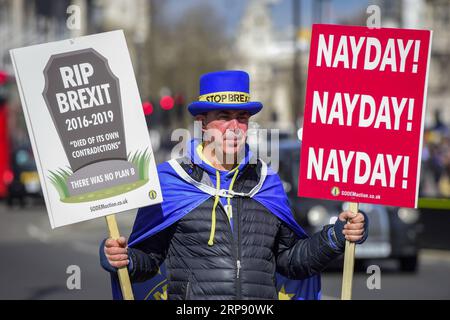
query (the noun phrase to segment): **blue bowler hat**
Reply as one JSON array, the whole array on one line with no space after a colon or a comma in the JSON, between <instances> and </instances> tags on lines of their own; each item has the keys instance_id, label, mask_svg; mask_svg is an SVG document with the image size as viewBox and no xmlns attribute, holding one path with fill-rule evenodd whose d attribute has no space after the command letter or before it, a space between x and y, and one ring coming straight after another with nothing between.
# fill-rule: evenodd
<instances>
[{"instance_id":1,"label":"blue bowler hat","mask_svg":"<svg viewBox=\"0 0 450 320\"><path fill-rule=\"evenodd\" d=\"M222 71L214 72L203 75L200 79L200 91L198 101L192 102L188 107L188 109L193 116L210 111L217 110L247 110L252 116L261 110L263 106L260 102L250 102L249 85L249 76L246 72L230 70L231 71Z\"/></svg>"}]
</instances>

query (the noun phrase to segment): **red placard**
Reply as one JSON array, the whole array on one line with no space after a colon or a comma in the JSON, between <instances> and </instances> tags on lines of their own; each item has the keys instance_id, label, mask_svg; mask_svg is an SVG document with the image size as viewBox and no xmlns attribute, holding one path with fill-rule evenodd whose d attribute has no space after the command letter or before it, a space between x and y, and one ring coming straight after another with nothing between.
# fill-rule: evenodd
<instances>
[{"instance_id":1,"label":"red placard","mask_svg":"<svg viewBox=\"0 0 450 320\"><path fill-rule=\"evenodd\" d=\"M306 96L298 191L298 196L407 207L417 207L417 203L427 82L431 47L431 31L382 28L372 29L361 27L330 25L313 25Z\"/></svg>"}]
</instances>

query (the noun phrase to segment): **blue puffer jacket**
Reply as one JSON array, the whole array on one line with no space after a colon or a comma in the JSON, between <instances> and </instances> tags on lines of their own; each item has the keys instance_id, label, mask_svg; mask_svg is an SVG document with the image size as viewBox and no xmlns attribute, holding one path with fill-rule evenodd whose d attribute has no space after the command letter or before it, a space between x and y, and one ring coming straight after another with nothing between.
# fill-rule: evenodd
<instances>
[{"instance_id":1,"label":"blue puffer jacket","mask_svg":"<svg viewBox=\"0 0 450 320\"><path fill-rule=\"evenodd\" d=\"M275 285L275 271L291 279L302 279L321 272L329 263L343 252L345 240L342 236L336 237L337 230L342 230L343 224L338 220L337 226L327 225L319 232L306 239L299 239L287 225L260 203L249 197L232 197L233 214L231 219L227 216L224 203L218 202L216 211L214 243L209 245L212 225L211 209L214 205L214 196L206 201L169 227L129 249L131 261L129 268L131 280L137 282L144 281L154 276L162 262L165 261L168 280L168 299L277 299L278 295ZM246 164L237 177L232 188L236 192L248 192L258 183L261 172L261 162L255 164ZM202 181L207 176L213 179L202 165L194 165L187 158L181 163L184 170L196 181ZM114 272L101 250L103 268Z\"/></svg>"}]
</instances>

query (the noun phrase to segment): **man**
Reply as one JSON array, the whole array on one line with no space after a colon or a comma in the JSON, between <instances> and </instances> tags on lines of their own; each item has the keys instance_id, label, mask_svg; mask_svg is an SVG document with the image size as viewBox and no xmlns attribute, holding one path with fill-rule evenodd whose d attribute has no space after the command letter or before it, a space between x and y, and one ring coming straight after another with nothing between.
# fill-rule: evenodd
<instances>
[{"instance_id":1,"label":"man","mask_svg":"<svg viewBox=\"0 0 450 320\"><path fill-rule=\"evenodd\" d=\"M164 272L166 279L168 299L278 299L279 291L290 292L297 299L316 299L320 297L320 283L317 275L334 259L344 251L345 239L361 244L368 235L364 215L360 213L342 212L335 225L327 225L321 231L308 238L293 218L287 197L277 174L261 160L254 158L245 142L249 118L262 109L262 103L249 101L249 75L242 71L223 71L206 74L200 80L200 100L189 105L188 109L197 120L202 122L204 141L191 140L187 156L161 164L158 169L164 200L162 204L139 209L128 247L126 239L122 237L118 240L107 239L100 249L102 266L115 276L116 268L127 266L133 283L145 282ZM152 297L153 290L150 286L142 298Z\"/></svg>"}]
</instances>

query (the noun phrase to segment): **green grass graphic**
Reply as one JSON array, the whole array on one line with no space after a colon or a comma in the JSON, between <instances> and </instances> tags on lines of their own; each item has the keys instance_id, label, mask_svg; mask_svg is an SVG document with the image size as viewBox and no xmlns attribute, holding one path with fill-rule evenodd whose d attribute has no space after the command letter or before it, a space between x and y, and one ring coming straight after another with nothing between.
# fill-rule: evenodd
<instances>
[{"instance_id":1,"label":"green grass graphic","mask_svg":"<svg viewBox=\"0 0 450 320\"><path fill-rule=\"evenodd\" d=\"M49 175L48 177L58 192L59 196L60 196L61 200L70 196L69 195L67 184L67 179L73 174L71 168L67 166L67 169L63 169L61 168L57 170L53 171L49 170Z\"/></svg>"},{"instance_id":2,"label":"green grass graphic","mask_svg":"<svg viewBox=\"0 0 450 320\"><path fill-rule=\"evenodd\" d=\"M112 197L118 195L125 193L138 188L147 183L148 180L138 180L137 182L119 185L106 189L102 189L97 191L79 195L68 197L61 199L62 202L67 203L81 203L83 202L99 200Z\"/></svg>"},{"instance_id":3,"label":"green grass graphic","mask_svg":"<svg viewBox=\"0 0 450 320\"><path fill-rule=\"evenodd\" d=\"M146 184L149 179L149 168L151 156L151 152L146 149L143 151L138 151L128 154L128 161L134 165L137 168L139 180L132 183L123 184L112 187L74 196L70 196L67 184L68 183L68 179L73 173L70 167L64 169L60 168L56 170L48 170L49 174L48 177L52 184L58 192L61 201L67 203L78 203L98 200L108 198L122 194L138 188Z\"/></svg>"},{"instance_id":4,"label":"green grass graphic","mask_svg":"<svg viewBox=\"0 0 450 320\"><path fill-rule=\"evenodd\" d=\"M149 167L150 160L151 156L151 152L150 152L146 149L142 152L138 151L133 154L129 154L128 157L128 161L135 165L138 170L140 180L144 180L148 179Z\"/></svg>"}]
</instances>

